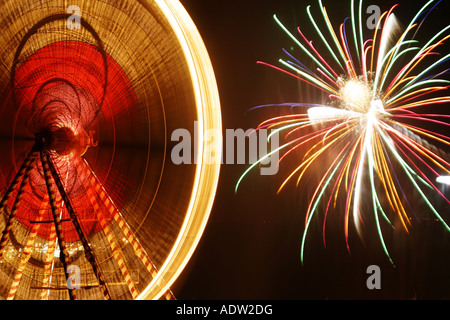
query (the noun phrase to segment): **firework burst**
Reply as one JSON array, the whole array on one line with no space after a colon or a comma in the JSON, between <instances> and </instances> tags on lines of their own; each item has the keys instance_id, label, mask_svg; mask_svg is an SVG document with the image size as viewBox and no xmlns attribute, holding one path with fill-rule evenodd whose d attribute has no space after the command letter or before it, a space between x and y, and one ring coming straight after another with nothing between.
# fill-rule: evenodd
<instances>
[{"instance_id":1,"label":"firework burst","mask_svg":"<svg viewBox=\"0 0 450 320\"><path fill-rule=\"evenodd\" d=\"M441 150L450 145L450 138L442 133L449 129L448 116L428 111L431 106L450 102L450 97L441 94L450 84L443 76L448 71L442 67L450 56L439 54L438 50L449 36L450 25L434 34L422 46L415 38L416 33L429 13L440 1L429 0L417 13L406 28L401 30L394 14L395 6L382 14L372 38L366 40L363 36L362 11L362 0L357 9L355 2L351 0L351 16L344 21L336 32L329 20L326 9L319 0L322 28L307 7L308 16L320 39L323 50L322 55L298 27L295 33L289 31L275 15L274 19L280 27L301 50L315 67L310 69L284 49L287 59L279 59L280 66L259 62L302 81L326 93L328 100L325 104L296 103L287 105L307 110L301 114L295 112L265 120L257 129L266 128L283 135L286 141L274 152L281 152L280 163L290 154L301 151L302 158L280 186L278 193L293 179L299 185L309 171L317 171L316 163L330 163L321 173L319 181L311 197L305 219L305 227L301 247L301 259L303 264L305 241L310 226L319 209L319 204L325 204L325 218L341 196L345 193L345 236L348 248L349 224L353 223L359 233L366 214L372 214L383 250L392 263L382 230L383 220L394 227L393 218L407 231L411 226L411 220L406 203L410 192L414 190L437 220L450 232L450 227L429 196L429 191L438 194L446 204L450 202L439 189L437 183L441 177L449 174L450 165L446 153ZM261 163L270 153L247 169L238 182L236 190L246 174Z\"/></svg>"}]
</instances>

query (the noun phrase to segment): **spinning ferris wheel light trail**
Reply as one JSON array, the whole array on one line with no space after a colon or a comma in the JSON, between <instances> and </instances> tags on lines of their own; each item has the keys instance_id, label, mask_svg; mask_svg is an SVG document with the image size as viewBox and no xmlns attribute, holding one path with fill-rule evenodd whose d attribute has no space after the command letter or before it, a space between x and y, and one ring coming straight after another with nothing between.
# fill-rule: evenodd
<instances>
[{"instance_id":1,"label":"spinning ferris wheel light trail","mask_svg":"<svg viewBox=\"0 0 450 320\"><path fill-rule=\"evenodd\" d=\"M58 300L175 299L171 287L191 257L207 223L218 182L219 164L201 161L208 155L221 149L221 142L209 143L202 134L209 130L221 130L220 104L214 75L207 51L191 19L177 0L123 1L120 8L110 1L96 3L81 1L77 3L80 28L69 28L67 23L72 17L65 1L53 0L44 3L24 0L0 4L0 18L4 21L15 21L17 35L6 22L0 26L0 43L4 44L4 62L0 67L2 102L0 106L0 145L3 151L0 160L0 298L11 300ZM176 166L167 155L170 147L167 137L177 128L190 127L194 121L198 121L200 133L196 140L199 163L188 166ZM20 12L17 19L10 18Z\"/></svg>"}]
</instances>

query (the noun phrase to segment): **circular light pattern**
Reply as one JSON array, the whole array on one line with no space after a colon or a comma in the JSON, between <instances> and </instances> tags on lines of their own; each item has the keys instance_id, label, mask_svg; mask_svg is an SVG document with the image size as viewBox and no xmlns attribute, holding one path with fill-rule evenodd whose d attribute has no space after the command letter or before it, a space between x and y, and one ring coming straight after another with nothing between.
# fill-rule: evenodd
<instances>
[{"instance_id":1,"label":"circular light pattern","mask_svg":"<svg viewBox=\"0 0 450 320\"><path fill-rule=\"evenodd\" d=\"M205 141L208 130L221 130L220 104L213 70L205 46L191 19L178 1L172 0L79 1L73 6L65 1L54 0L39 2L24 0L19 2L6 1L1 4L0 40L3 63L0 67L0 82L2 95L0 141L3 152L0 156L0 192L5 204L0 215L0 229L5 230L0 251L0 296L7 299L82 299L156 299L173 297L170 288L192 255L207 223L217 186L220 164L206 161L211 154L220 154L222 141ZM183 127L192 133L197 162L187 165L175 165L170 157L171 132ZM75 289L70 288L68 270L75 270ZM15 185L15 177L24 178ZM56 190L54 199L49 190ZM194 122L199 132L194 134Z\"/></svg>"}]
</instances>

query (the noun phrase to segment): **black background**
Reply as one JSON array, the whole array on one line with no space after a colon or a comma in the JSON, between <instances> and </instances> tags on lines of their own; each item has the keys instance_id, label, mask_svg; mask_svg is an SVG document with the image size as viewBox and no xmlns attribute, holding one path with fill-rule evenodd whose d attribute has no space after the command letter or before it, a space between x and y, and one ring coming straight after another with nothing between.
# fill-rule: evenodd
<instances>
[{"instance_id":1,"label":"black background","mask_svg":"<svg viewBox=\"0 0 450 320\"><path fill-rule=\"evenodd\" d=\"M234 192L235 183L248 166L223 164L216 197L207 227L197 249L188 265L172 288L178 299L418 299L450 298L449 233L438 223L423 219L407 234L403 231L387 233L386 240L396 267L388 262L376 237L370 235L363 241L355 236L350 236L350 252L346 249L343 226L338 217L329 224L330 236L325 249L319 230L308 239L304 266L300 262L300 247L304 221L305 206L311 191L305 186L300 187L290 186L277 196L276 191L284 176L282 171L277 176L261 176L255 171L244 180L238 192ZM294 0L234 0L226 1L204 0L181 0L195 23L208 49L216 75L220 95L224 128L253 128L263 119L277 114L278 110L274 109L247 113L249 109L262 104L300 101L304 88L294 79L256 63L259 60L275 64L282 55L282 48L290 48L293 44L274 22L272 15L276 13L289 29L294 31L299 25L308 37L315 37L306 14L306 7L309 3L316 18L320 15L318 1ZM418 40L427 41L432 31L444 28L448 22L449 5L444 1L430 15L417 36ZM350 1L323 1L332 22L337 27L350 13ZM395 12L401 23L407 24L425 1L402 1ZM370 290L366 287L367 267L374 264L381 267L381 290ZM364 9L371 4L379 5L382 12L389 9L395 2L375 1L364 3ZM442 204L439 211L445 215L450 211L448 205Z\"/></svg>"}]
</instances>

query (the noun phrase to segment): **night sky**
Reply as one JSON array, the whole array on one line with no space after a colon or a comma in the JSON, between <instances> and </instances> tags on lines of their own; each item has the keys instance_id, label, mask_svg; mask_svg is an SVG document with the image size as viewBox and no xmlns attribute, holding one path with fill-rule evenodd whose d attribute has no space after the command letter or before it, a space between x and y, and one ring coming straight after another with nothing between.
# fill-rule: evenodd
<instances>
[{"instance_id":1,"label":"night sky","mask_svg":"<svg viewBox=\"0 0 450 320\"><path fill-rule=\"evenodd\" d=\"M353 230L350 235L350 253L346 248L342 215L335 214L327 224L328 233L326 249L321 238L321 221L313 227L307 242L304 266L300 261L300 246L304 223L305 211L314 181L297 187L290 185L279 195L275 194L288 169L282 168L277 176L260 176L255 170L244 180L237 194L233 191L236 183L248 165L223 164L215 201L207 227L194 255L180 277L172 288L178 299L419 299L450 298L450 235L441 224L431 219L421 203L413 205L418 218L409 235L402 230L387 231L385 239L396 267L390 264L383 252L378 238L371 230L369 220L366 236L361 240ZM220 94L224 129L253 128L262 120L282 112L277 108L248 112L250 108L265 104L310 100L315 97L310 90L291 77L256 63L259 60L275 64L282 55L282 48L290 49L294 45L277 26L272 17L274 13L293 31L300 25L308 38L315 37L306 13L306 6L311 3L313 15L320 17L318 1L294 0L233 0L229 1L183 0L183 4L193 19L208 49L215 71ZM431 31L446 27L449 3L441 3L429 17L428 24L424 26L417 38L426 42ZM335 26L350 14L350 1L323 1L329 15ZM407 25L424 1L402 1L395 12L402 23ZM366 285L367 269L371 265L378 265L381 270L381 290L369 290ZM364 5L377 4L385 12L395 3L389 1L373 1ZM440 200L440 212L445 216L450 214L449 206ZM443 189L448 198L450 189Z\"/></svg>"}]
</instances>

